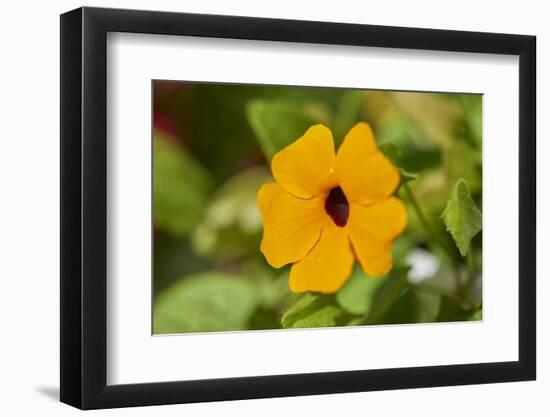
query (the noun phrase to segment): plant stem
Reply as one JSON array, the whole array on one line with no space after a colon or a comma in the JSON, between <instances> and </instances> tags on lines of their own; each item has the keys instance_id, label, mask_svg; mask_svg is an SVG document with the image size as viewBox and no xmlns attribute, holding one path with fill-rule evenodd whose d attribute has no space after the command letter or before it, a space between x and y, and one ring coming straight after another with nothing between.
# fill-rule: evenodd
<instances>
[{"instance_id":1,"label":"plant stem","mask_svg":"<svg viewBox=\"0 0 550 417\"><path fill-rule=\"evenodd\" d=\"M469 297L472 287L474 283L474 273L475 273L473 253L471 247L466 256L467 270L467 279L465 284L463 296L466 303L469 304Z\"/></svg>"},{"instance_id":2,"label":"plant stem","mask_svg":"<svg viewBox=\"0 0 550 417\"><path fill-rule=\"evenodd\" d=\"M404 182L403 187L407 195L411 202L417 216L423 227L432 240L438 244L445 252L449 257L452 262L455 263L455 253L448 246L445 242L432 226L424 214L418 202L412 192L408 184Z\"/></svg>"},{"instance_id":3,"label":"plant stem","mask_svg":"<svg viewBox=\"0 0 550 417\"><path fill-rule=\"evenodd\" d=\"M443 251L447 254L452 264L456 264L455 252L450 248L439 234L432 226L426 217L417 200L407 182L403 183L403 188L408 197L411 202L417 216L424 229L433 242L440 246ZM456 269L453 274L454 276L458 294L463 295L463 289L461 283L460 275Z\"/></svg>"}]
</instances>

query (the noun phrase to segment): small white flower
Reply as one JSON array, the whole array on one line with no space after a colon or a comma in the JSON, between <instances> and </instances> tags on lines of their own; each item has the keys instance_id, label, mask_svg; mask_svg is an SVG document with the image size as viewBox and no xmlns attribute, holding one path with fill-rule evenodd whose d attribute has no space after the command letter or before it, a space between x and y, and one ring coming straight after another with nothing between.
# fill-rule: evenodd
<instances>
[{"instance_id":1,"label":"small white flower","mask_svg":"<svg viewBox=\"0 0 550 417\"><path fill-rule=\"evenodd\" d=\"M409 282L417 284L434 276L439 269L440 265L439 260L429 252L423 249L417 248L412 251L407 258L407 263L411 268L408 274Z\"/></svg>"}]
</instances>

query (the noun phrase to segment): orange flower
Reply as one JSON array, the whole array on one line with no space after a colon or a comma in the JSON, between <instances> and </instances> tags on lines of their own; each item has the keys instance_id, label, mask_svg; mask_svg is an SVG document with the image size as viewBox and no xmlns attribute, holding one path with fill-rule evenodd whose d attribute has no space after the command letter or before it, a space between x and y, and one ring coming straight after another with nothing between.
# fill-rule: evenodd
<instances>
[{"instance_id":1,"label":"orange flower","mask_svg":"<svg viewBox=\"0 0 550 417\"><path fill-rule=\"evenodd\" d=\"M270 166L276 182L266 183L259 189L257 201L263 218L264 232L261 244L261 250L269 264L276 269L293 262L289 279L290 289L294 292L314 291L330 294L338 291L349 277L356 257L366 273L373 276L383 275L392 268L391 243L404 229L407 223L407 212L402 202L392 195L398 186L400 179L399 172L377 147L370 125L360 122L348 132L336 155L331 131L321 124L310 127L303 136L274 155Z\"/></svg>"}]
</instances>

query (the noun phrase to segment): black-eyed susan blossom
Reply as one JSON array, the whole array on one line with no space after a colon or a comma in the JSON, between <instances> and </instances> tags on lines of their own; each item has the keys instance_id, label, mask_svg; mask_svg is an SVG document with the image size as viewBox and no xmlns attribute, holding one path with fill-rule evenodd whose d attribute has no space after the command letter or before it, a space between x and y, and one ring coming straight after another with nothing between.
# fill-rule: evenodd
<instances>
[{"instance_id":1,"label":"black-eyed susan blossom","mask_svg":"<svg viewBox=\"0 0 550 417\"><path fill-rule=\"evenodd\" d=\"M304 135L275 154L271 162L271 167L275 182L264 184L258 192L258 203L263 219L263 235L261 250L270 265L277 268L293 263L289 277L289 287L294 292L314 291L324 293L333 293L339 290L349 277L356 258L366 273L372 276L381 276L392 268L391 246L394 239L402 233L407 223L407 212L402 202L393 195L400 182L399 172L378 148L370 126L365 123L359 123L350 130L336 153L331 131L323 125L315 125L308 129Z\"/></svg>"}]
</instances>

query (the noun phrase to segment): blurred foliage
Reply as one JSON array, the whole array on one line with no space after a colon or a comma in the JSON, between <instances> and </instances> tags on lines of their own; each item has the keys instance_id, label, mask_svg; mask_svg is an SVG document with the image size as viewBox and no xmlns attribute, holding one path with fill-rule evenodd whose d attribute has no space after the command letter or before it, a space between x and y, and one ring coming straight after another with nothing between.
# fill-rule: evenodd
<instances>
[{"instance_id":1,"label":"blurred foliage","mask_svg":"<svg viewBox=\"0 0 550 417\"><path fill-rule=\"evenodd\" d=\"M241 256L246 256L257 251L260 243L262 222L260 214L257 208L256 199L258 189L266 182L272 180L269 171L264 167L256 167L247 169L231 178L218 189L202 207L202 216L198 222L191 236L192 247L197 254L206 258L222 260L227 260Z\"/></svg>"},{"instance_id":2,"label":"blurred foliage","mask_svg":"<svg viewBox=\"0 0 550 417\"><path fill-rule=\"evenodd\" d=\"M154 243L154 333L170 333L389 324L482 320L481 282L482 260L481 208L482 198L482 95L421 93L323 88L168 82L156 82L154 89L153 179ZM288 267L277 270L269 266L259 250L263 226L256 202L257 191L262 184L271 180L269 161L275 152L300 137L312 124L323 123L331 129L338 147L348 130L359 121L366 121L372 126L380 148L399 169L402 180L398 195L406 204L410 216L407 230L393 244L394 268L385 277L368 277L357 264L350 278L339 292L333 295L291 293L288 288Z\"/></svg>"},{"instance_id":3,"label":"blurred foliage","mask_svg":"<svg viewBox=\"0 0 550 417\"><path fill-rule=\"evenodd\" d=\"M162 293L155 301L153 311L153 331L158 334L163 333L238 330L245 329L249 318L259 303L258 293L242 278L214 271L210 271L190 276L174 284Z\"/></svg>"},{"instance_id":4,"label":"blurred foliage","mask_svg":"<svg viewBox=\"0 0 550 417\"><path fill-rule=\"evenodd\" d=\"M153 167L154 185L153 194L155 221L162 229L176 236L184 236L193 228L199 218L205 203L205 198L210 186L210 180L207 172L179 146L167 136L155 130L153 141Z\"/></svg>"}]
</instances>

